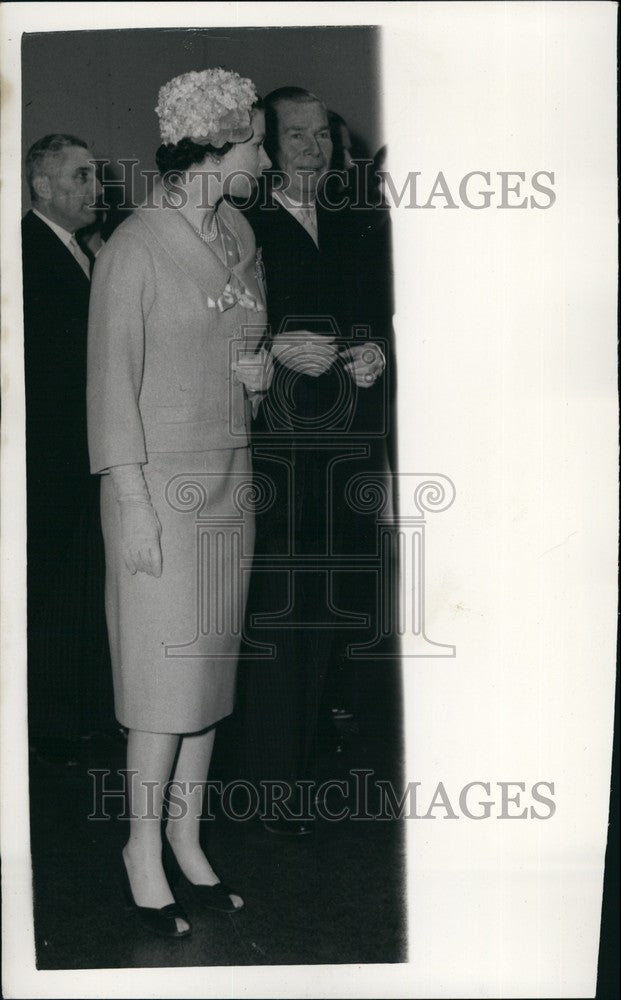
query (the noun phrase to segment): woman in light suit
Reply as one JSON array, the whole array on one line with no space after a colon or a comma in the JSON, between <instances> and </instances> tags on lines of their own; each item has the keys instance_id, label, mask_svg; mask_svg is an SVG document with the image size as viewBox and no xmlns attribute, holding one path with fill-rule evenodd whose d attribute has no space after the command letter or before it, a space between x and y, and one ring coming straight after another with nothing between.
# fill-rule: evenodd
<instances>
[{"instance_id":1,"label":"woman in light suit","mask_svg":"<svg viewBox=\"0 0 621 1000\"><path fill-rule=\"evenodd\" d=\"M89 326L88 411L91 472L101 474L101 512L106 554L106 607L118 720L129 729L127 763L131 813L129 843L124 847L122 873L128 900L151 930L169 937L187 937L192 926L175 900L163 864L161 828L165 784L173 777L176 797L184 802L180 817L167 820L165 847L203 905L228 912L243 906L243 901L217 878L199 843L199 824L216 723L232 711L239 633L234 627L212 629L192 655L181 655L197 634L197 610L204 595L204 555L197 546L196 507L184 505L184 490L206 482L206 512L217 519L225 562L232 530L239 530L240 508L234 504L234 490L251 477L247 425L270 380L270 360L258 346L265 324L265 295L256 261L254 236L244 217L222 199L224 194L248 196L250 180L271 164L262 147L265 120L252 82L219 68L176 77L161 89L157 110L163 143L156 154L162 179L148 202L117 229L98 257L92 287ZM214 596L224 622L230 622L245 600L244 585ZM254 527L250 512L243 515L243 554L252 554Z\"/></svg>"}]
</instances>

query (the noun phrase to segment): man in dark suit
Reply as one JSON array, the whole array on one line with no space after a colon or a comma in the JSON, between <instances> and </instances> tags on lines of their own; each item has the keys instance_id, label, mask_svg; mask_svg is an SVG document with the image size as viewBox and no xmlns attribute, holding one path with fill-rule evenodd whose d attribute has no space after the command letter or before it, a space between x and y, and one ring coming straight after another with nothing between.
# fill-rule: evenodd
<instances>
[{"instance_id":1,"label":"man in dark suit","mask_svg":"<svg viewBox=\"0 0 621 1000\"><path fill-rule=\"evenodd\" d=\"M89 473L85 410L87 329L92 251L79 243L75 233L92 225L96 217L94 205L100 191L90 151L82 140L71 135L50 134L37 141L26 154L26 173L33 205L22 221L22 235L26 416L28 603L28 681L30 741L43 756L68 761L73 755L77 738L108 727L112 720L109 670L103 606L103 553L98 520L97 482Z\"/></svg>"},{"instance_id":2,"label":"man in dark suit","mask_svg":"<svg viewBox=\"0 0 621 1000\"><path fill-rule=\"evenodd\" d=\"M361 279L358 230L346 203L335 209L318 195L333 152L326 107L317 97L299 88L282 88L266 97L266 150L276 168L246 214L255 231L258 252L265 271L274 378L255 425L253 459L258 481L271 481L276 501L257 517L257 535L247 631L249 642L242 652L239 700L246 755L243 775L256 781L282 781L294 787L317 778L317 740L322 694L327 668L334 649L335 629L348 621L337 612L336 574L330 573L329 556L343 551L352 519L344 510L343 485L371 455L364 439L364 396L370 402L385 365L384 353L369 335L368 297ZM297 835L311 830L298 794L284 795L282 812L264 823L269 832ZM272 644L274 655L254 659L262 643ZM277 561L284 556L290 569L278 572ZM272 626L259 616L272 615Z\"/></svg>"}]
</instances>

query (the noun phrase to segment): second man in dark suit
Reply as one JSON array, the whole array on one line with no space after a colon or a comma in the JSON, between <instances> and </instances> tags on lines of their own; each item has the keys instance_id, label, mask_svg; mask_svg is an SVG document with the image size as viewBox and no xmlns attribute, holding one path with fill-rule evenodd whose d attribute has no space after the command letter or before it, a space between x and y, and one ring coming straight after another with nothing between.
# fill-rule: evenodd
<instances>
[{"instance_id":1,"label":"second man in dark suit","mask_svg":"<svg viewBox=\"0 0 621 1000\"><path fill-rule=\"evenodd\" d=\"M267 803L265 827L273 833L302 834L310 829L300 783L317 779L317 740L322 694L337 627L347 626L347 618L337 612L337 575L331 570L331 558L342 550L347 534L347 511L342 493L344 482L360 469L359 459L370 454L355 434L362 412L360 401L381 380L385 362L383 352L370 338L361 278L357 232L347 205L335 209L318 196L333 153L326 107L317 97L294 87L273 91L266 99L266 149L276 168L248 213L265 270L272 353L275 363L274 381L255 424L253 461L260 493L267 482L276 499L257 517L257 542L249 608L248 646L243 650L239 701L245 753L243 778L285 783L283 806L271 816Z\"/></svg>"},{"instance_id":2,"label":"second man in dark suit","mask_svg":"<svg viewBox=\"0 0 621 1000\"><path fill-rule=\"evenodd\" d=\"M100 192L90 149L76 136L55 133L44 136L31 147L26 157L26 173L33 205L22 221L22 237L26 406L28 573L28 682L30 741L44 756L66 761L73 757L77 738L112 725L108 656L103 611L103 552L98 519L98 485L89 470L86 431L86 343L92 254L77 242L76 233L92 225L96 217L94 205Z\"/></svg>"}]
</instances>

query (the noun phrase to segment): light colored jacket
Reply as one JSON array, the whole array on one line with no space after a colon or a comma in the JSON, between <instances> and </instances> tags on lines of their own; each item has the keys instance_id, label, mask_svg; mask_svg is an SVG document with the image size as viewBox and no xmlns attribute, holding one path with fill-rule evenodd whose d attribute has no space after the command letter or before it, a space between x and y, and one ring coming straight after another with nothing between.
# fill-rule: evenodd
<instances>
[{"instance_id":1,"label":"light colored jacket","mask_svg":"<svg viewBox=\"0 0 621 1000\"><path fill-rule=\"evenodd\" d=\"M251 410L244 388L231 371L231 363L260 340L266 324L264 288L257 268L254 236L248 223L237 210L222 202L217 214L236 235L241 263L231 269L224 266L176 209L168 207L142 207L117 229L98 256L92 283L89 319L87 401L91 472L96 473L115 465L147 462L149 453L204 451L247 446ZM259 308L248 308L246 297L221 311L217 304L228 284L250 293Z\"/></svg>"}]
</instances>

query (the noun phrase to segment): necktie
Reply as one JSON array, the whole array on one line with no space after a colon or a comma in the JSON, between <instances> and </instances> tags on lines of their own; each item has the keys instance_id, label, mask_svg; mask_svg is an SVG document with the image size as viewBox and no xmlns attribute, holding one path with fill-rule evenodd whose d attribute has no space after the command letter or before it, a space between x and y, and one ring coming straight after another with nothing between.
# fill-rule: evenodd
<instances>
[{"instance_id":1,"label":"necktie","mask_svg":"<svg viewBox=\"0 0 621 1000\"><path fill-rule=\"evenodd\" d=\"M68 245L69 249L89 280L90 280L90 263L88 257L80 247L76 239L75 235L72 235Z\"/></svg>"}]
</instances>

